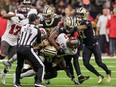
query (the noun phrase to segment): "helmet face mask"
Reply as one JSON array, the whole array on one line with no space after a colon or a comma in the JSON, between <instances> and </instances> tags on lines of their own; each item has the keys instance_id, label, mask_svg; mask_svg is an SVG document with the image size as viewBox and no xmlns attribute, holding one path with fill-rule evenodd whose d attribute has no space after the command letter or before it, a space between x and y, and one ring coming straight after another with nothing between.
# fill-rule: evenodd
<instances>
[{"instance_id":1,"label":"helmet face mask","mask_svg":"<svg viewBox=\"0 0 116 87\"><path fill-rule=\"evenodd\" d=\"M52 16L50 15L45 15L47 14L43 15L46 22L49 22L47 23L51 22L52 18Z\"/></svg>"},{"instance_id":2,"label":"helmet face mask","mask_svg":"<svg viewBox=\"0 0 116 87\"><path fill-rule=\"evenodd\" d=\"M66 29L65 29L67 33L70 33L74 27L72 27L66 26Z\"/></svg>"}]
</instances>

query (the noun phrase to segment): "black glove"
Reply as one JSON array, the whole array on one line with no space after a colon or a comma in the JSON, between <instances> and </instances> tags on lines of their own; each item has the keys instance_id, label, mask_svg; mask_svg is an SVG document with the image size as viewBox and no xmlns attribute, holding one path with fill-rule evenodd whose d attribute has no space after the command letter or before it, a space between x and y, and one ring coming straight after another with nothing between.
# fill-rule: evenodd
<instances>
[{"instance_id":1,"label":"black glove","mask_svg":"<svg viewBox=\"0 0 116 87\"><path fill-rule=\"evenodd\" d=\"M59 48L57 54L57 55L61 55L65 54L64 50L61 48Z\"/></svg>"}]
</instances>

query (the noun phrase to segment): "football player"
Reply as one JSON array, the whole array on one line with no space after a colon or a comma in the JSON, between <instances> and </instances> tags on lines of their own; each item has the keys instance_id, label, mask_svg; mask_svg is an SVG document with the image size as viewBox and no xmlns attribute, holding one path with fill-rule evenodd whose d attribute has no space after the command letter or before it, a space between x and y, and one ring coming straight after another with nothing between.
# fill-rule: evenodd
<instances>
[{"instance_id":1,"label":"football player","mask_svg":"<svg viewBox=\"0 0 116 87\"><path fill-rule=\"evenodd\" d=\"M49 6L50 5L46 5L44 8L42 15L42 17L40 21L40 25L41 24L44 29L45 27L46 32L47 30L47 35L49 36L51 31L55 28L60 21L61 19L61 17L55 14L54 8ZM46 80L46 83L49 83L49 80ZM47 67L50 67L46 65L45 69L45 71ZM49 65L46 61L45 63ZM47 72L47 71L46 70L46 72Z\"/></svg>"},{"instance_id":2,"label":"football player","mask_svg":"<svg viewBox=\"0 0 116 87\"><path fill-rule=\"evenodd\" d=\"M95 36L94 30L93 30L91 22L87 19L88 17L87 18L88 14L88 11L84 8L82 7L78 9L77 12L77 22L78 26L77 24L78 30L77 30L79 34L79 35L83 40L83 53L82 55L84 64L87 69L93 73L98 77L98 83L99 85L102 81L104 77L104 76L99 73L90 63L90 59L93 52L95 59L95 61L99 67L100 67L105 71L107 76L106 78L106 82L110 82L111 78L111 70L109 70L107 66L102 61L100 48L96 37Z\"/></svg>"},{"instance_id":3,"label":"football player","mask_svg":"<svg viewBox=\"0 0 116 87\"><path fill-rule=\"evenodd\" d=\"M61 19L61 17L55 14L54 8L49 6L50 5L46 5L44 8L42 16L43 16L43 19L40 20L40 24L41 24L44 29L45 27L45 30L47 31L48 37L50 33L54 28L54 26L55 28L60 21Z\"/></svg>"},{"instance_id":4,"label":"football player","mask_svg":"<svg viewBox=\"0 0 116 87\"><path fill-rule=\"evenodd\" d=\"M76 49L77 51L77 47L76 44L78 43L74 44L74 43L79 41L77 41L77 37L76 30L77 30L76 25L76 19L72 17L69 17L65 18L64 22L60 22L59 24L51 34L49 38L50 43L56 48L58 52L57 51L57 55L63 55L65 54L67 49L65 45L67 43L62 43L62 47L59 46L56 42L57 41L55 41L58 36L62 33L67 34L63 36L66 38L67 38L66 35L70 38L73 38L74 41L69 40L69 42L74 42L72 43L70 43L69 47L67 48L71 48L70 47L74 49L72 50L76 52L68 55L69 56L64 56L66 61L66 67L67 65L70 69L71 74L70 78L73 79L71 80L75 82L74 72L73 71L71 62L71 58L73 57L75 62L74 61L76 72L77 70L78 79L80 84L84 81L90 78L88 77L90 76L82 76L81 73L78 61L78 57L77 53ZM60 42L64 42L65 41L61 39ZM68 47L68 44L67 45Z\"/></svg>"},{"instance_id":5,"label":"football player","mask_svg":"<svg viewBox=\"0 0 116 87\"><path fill-rule=\"evenodd\" d=\"M2 49L1 48L2 51L0 55L0 59L4 59L7 55L8 56L8 60L12 58L12 60L8 62L12 62L11 63L16 60L16 55L15 57L16 52L16 48L18 36L20 32L22 26L27 24L28 22L29 21L25 20L24 21L25 17L24 15L27 13L27 9L24 5L20 5L19 7L18 5L17 12L17 13L10 12L7 14L2 16L7 19L8 19L7 27L5 32L3 36L2 37L1 47ZM5 74L9 71L9 67L5 67L5 69L1 72L2 78L2 83L5 84Z\"/></svg>"}]
</instances>

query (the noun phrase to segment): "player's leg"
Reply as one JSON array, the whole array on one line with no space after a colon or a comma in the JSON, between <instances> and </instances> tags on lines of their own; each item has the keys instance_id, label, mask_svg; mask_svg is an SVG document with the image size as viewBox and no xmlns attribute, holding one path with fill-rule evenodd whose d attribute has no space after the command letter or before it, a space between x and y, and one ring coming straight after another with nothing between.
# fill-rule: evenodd
<instances>
[{"instance_id":1,"label":"player's leg","mask_svg":"<svg viewBox=\"0 0 116 87\"><path fill-rule=\"evenodd\" d=\"M78 81L75 79L73 67L71 61L73 56L71 55L66 56L64 57L66 62L66 66L65 71L68 77L69 76L71 78L71 82L72 81L76 84L80 84L79 81Z\"/></svg>"},{"instance_id":2,"label":"player's leg","mask_svg":"<svg viewBox=\"0 0 116 87\"><path fill-rule=\"evenodd\" d=\"M99 77L100 76L102 75L90 64L90 58L92 54L92 50L90 50L94 47L93 46L89 46L89 47L84 46L83 53L83 61L86 68L97 76ZM101 81L98 81L100 84L102 80L99 80Z\"/></svg>"},{"instance_id":3,"label":"player's leg","mask_svg":"<svg viewBox=\"0 0 116 87\"><path fill-rule=\"evenodd\" d=\"M14 85L14 87L17 87L19 85L20 87L20 78L21 70L22 70L25 58L24 54L23 56L24 50L23 52L22 48L19 48L17 52L17 65L15 74L16 74L14 78L15 80L16 78Z\"/></svg>"},{"instance_id":4,"label":"player's leg","mask_svg":"<svg viewBox=\"0 0 116 87\"><path fill-rule=\"evenodd\" d=\"M21 78L34 76L36 73L31 67L30 69L29 69L26 71L22 72L20 76Z\"/></svg>"},{"instance_id":5,"label":"player's leg","mask_svg":"<svg viewBox=\"0 0 116 87\"><path fill-rule=\"evenodd\" d=\"M72 56L70 55L66 56L64 58L66 62L67 75L68 76L72 79L75 78L73 68L71 61L72 60Z\"/></svg>"},{"instance_id":6,"label":"player's leg","mask_svg":"<svg viewBox=\"0 0 116 87\"><path fill-rule=\"evenodd\" d=\"M2 81L6 82L5 81L5 75L9 70L11 66L11 62L5 61L3 61L3 63L5 66L4 70L2 72L3 76ZM8 59L12 58L15 53L16 55L16 46L9 46L8 55ZM15 58L16 60L16 57ZM14 59L14 58L13 57L13 59Z\"/></svg>"},{"instance_id":7,"label":"player's leg","mask_svg":"<svg viewBox=\"0 0 116 87\"><path fill-rule=\"evenodd\" d=\"M78 79L81 85L85 80L89 79L90 76L83 76L81 72L79 63L78 59L79 57L78 52L74 55L73 56L73 61L74 67L78 77Z\"/></svg>"},{"instance_id":8,"label":"player's leg","mask_svg":"<svg viewBox=\"0 0 116 87\"><path fill-rule=\"evenodd\" d=\"M45 61L44 63L45 65L45 70L46 74L44 76L45 82L46 84L50 84L50 80L48 80L56 77L57 77L57 72L55 68L54 66L53 68L52 62Z\"/></svg>"},{"instance_id":9,"label":"player's leg","mask_svg":"<svg viewBox=\"0 0 116 87\"><path fill-rule=\"evenodd\" d=\"M2 41L1 44L1 50L0 59L4 59L8 54L8 51L10 46L6 41ZM2 72L1 70L1 80L4 85L5 83L6 74L5 76L6 71L3 70Z\"/></svg>"},{"instance_id":10,"label":"player's leg","mask_svg":"<svg viewBox=\"0 0 116 87\"><path fill-rule=\"evenodd\" d=\"M44 76L44 65L40 58L39 58L32 48L31 49L30 54L27 55L27 59L31 64L35 71L36 73L37 71L35 78L35 87L43 86L44 87L44 85L42 85L42 83Z\"/></svg>"},{"instance_id":11,"label":"player's leg","mask_svg":"<svg viewBox=\"0 0 116 87\"><path fill-rule=\"evenodd\" d=\"M95 60L98 66L105 70L105 71L107 75L107 79L106 77L107 82L110 82L111 78L111 70L109 70L107 66L105 66L107 65L102 62L101 53L99 45L94 45L93 54L94 52Z\"/></svg>"},{"instance_id":12,"label":"player's leg","mask_svg":"<svg viewBox=\"0 0 116 87\"><path fill-rule=\"evenodd\" d=\"M34 76L37 73L32 69L32 67L30 67L31 65L29 65L29 62L26 60L27 61L27 64L26 64L27 66L25 68L23 68L23 71L21 72L21 75L20 75L21 78L24 78L24 77L31 77L31 76ZM43 56L39 56L44 63L44 60L45 60ZM25 64L24 64L25 67ZM28 65L27 64L28 64Z\"/></svg>"},{"instance_id":13,"label":"player's leg","mask_svg":"<svg viewBox=\"0 0 116 87\"><path fill-rule=\"evenodd\" d=\"M7 56L10 45L5 41L2 41L1 44L1 50L0 59L3 59Z\"/></svg>"}]
</instances>

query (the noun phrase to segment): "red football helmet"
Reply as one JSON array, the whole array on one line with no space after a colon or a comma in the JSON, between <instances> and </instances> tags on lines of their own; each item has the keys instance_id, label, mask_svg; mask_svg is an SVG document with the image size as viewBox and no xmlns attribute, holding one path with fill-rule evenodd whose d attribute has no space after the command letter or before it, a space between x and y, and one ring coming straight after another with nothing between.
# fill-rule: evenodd
<instances>
[{"instance_id":1,"label":"red football helmet","mask_svg":"<svg viewBox=\"0 0 116 87\"><path fill-rule=\"evenodd\" d=\"M18 6L16 10L16 13L23 14L26 18L28 11L29 13L30 7L28 7L25 5L22 4Z\"/></svg>"}]
</instances>

